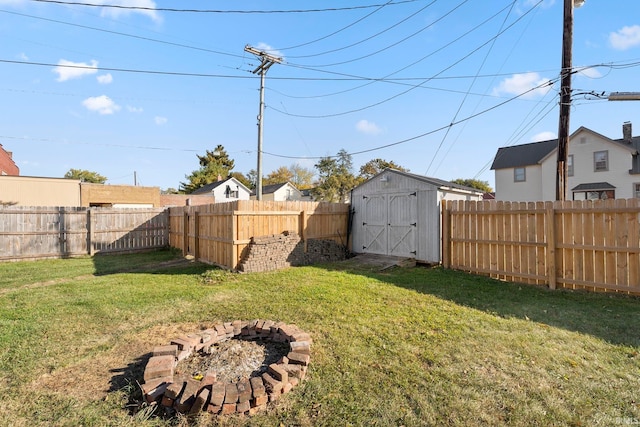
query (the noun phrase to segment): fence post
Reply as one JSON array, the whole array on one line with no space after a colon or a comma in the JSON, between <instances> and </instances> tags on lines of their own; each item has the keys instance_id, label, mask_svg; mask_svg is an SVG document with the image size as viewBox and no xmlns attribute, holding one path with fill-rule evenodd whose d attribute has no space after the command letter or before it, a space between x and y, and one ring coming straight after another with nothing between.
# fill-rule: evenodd
<instances>
[{"instance_id":1,"label":"fence post","mask_svg":"<svg viewBox=\"0 0 640 427\"><path fill-rule=\"evenodd\" d=\"M231 215L232 217L232 224L231 237L232 243L231 260L230 269L237 269L240 263L238 247L239 246L238 239L238 216L237 211L233 211Z\"/></svg>"},{"instance_id":2,"label":"fence post","mask_svg":"<svg viewBox=\"0 0 640 427\"><path fill-rule=\"evenodd\" d=\"M451 230L450 226L451 220L451 213L449 207L449 203L445 200L441 201L442 220L442 243L441 247L442 253L442 263L443 267L447 269L450 268L450 248Z\"/></svg>"},{"instance_id":3,"label":"fence post","mask_svg":"<svg viewBox=\"0 0 640 427\"><path fill-rule=\"evenodd\" d=\"M95 234L94 233L93 217L91 208L87 208L87 219L86 217L87 225L87 247L89 255L92 256L95 254L94 241Z\"/></svg>"},{"instance_id":4,"label":"fence post","mask_svg":"<svg viewBox=\"0 0 640 427\"><path fill-rule=\"evenodd\" d=\"M200 220L199 212L196 210L194 213L194 260L198 260L200 256L199 244Z\"/></svg>"},{"instance_id":5,"label":"fence post","mask_svg":"<svg viewBox=\"0 0 640 427\"><path fill-rule=\"evenodd\" d=\"M183 218L183 255L186 256L189 254L189 249L188 251L189 243L189 216L188 211L185 210Z\"/></svg>"},{"instance_id":6,"label":"fence post","mask_svg":"<svg viewBox=\"0 0 640 427\"><path fill-rule=\"evenodd\" d=\"M303 242L304 248L304 252L306 253L308 249L308 245L306 236L307 222L307 215L305 210L300 211L299 220L299 234Z\"/></svg>"},{"instance_id":7,"label":"fence post","mask_svg":"<svg viewBox=\"0 0 640 427\"><path fill-rule=\"evenodd\" d=\"M556 248L555 223L555 212L552 202L547 202L546 213L546 220L547 228L546 232L547 246L547 261L546 259L548 280L550 289L555 290L557 285L556 258L555 250Z\"/></svg>"}]
</instances>

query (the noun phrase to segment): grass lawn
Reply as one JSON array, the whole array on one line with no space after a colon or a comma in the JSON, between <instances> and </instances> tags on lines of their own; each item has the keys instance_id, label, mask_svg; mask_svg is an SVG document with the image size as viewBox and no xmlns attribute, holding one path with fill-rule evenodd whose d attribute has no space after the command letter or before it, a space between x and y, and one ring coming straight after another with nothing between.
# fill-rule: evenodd
<instances>
[{"instance_id":1,"label":"grass lawn","mask_svg":"<svg viewBox=\"0 0 640 427\"><path fill-rule=\"evenodd\" d=\"M352 426L498 425L521 426L601 426L640 424L640 298L562 291L506 283L437 268L399 268L378 272L347 262L260 274L233 274L198 263L171 264L179 256L170 250L144 254L0 264L0 425L23 426L168 426L173 425ZM143 367L153 346L166 344L172 338L223 321L258 318L296 324L313 336L312 358L307 379L266 412L251 418L240 416L213 418L207 414L194 418L160 419L139 411L137 380L141 381Z\"/></svg>"}]
</instances>

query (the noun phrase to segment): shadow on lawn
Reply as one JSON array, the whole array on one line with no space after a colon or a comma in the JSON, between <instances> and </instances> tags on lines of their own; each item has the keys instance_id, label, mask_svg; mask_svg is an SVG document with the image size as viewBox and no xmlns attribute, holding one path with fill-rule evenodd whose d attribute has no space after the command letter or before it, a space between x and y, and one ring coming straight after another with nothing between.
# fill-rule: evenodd
<instances>
[{"instance_id":1,"label":"shadow on lawn","mask_svg":"<svg viewBox=\"0 0 640 427\"><path fill-rule=\"evenodd\" d=\"M184 258L181 252L174 249L161 249L146 252L142 252L127 254L97 254L92 257L94 268L94 274L98 276L111 274L126 273L167 274L176 275L201 273L212 267L195 261L191 259Z\"/></svg>"},{"instance_id":2,"label":"shadow on lawn","mask_svg":"<svg viewBox=\"0 0 640 427\"><path fill-rule=\"evenodd\" d=\"M362 274L403 288L430 295L467 307L505 318L515 318L524 319L575 332L591 335L612 343L640 347L640 298L616 294L593 293L584 291L554 290L539 286L510 283L437 267L394 268L382 271L351 267L346 269L355 274ZM339 263L334 265L336 269L344 269Z\"/></svg>"}]
</instances>

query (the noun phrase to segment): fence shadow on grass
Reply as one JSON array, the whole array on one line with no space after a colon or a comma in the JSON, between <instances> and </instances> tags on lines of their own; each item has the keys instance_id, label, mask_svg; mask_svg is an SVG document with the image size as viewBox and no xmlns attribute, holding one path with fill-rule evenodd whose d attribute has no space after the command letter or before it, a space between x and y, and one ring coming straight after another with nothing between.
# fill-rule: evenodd
<instances>
[{"instance_id":1,"label":"fence shadow on grass","mask_svg":"<svg viewBox=\"0 0 640 427\"><path fill-rule=\"evenodd\" d=\"M460 305L502 317L523 319L597 337L611 343L640 347L640 297L636 297L618 294L593 293L585 291L553 290L540 286L510 283L437 267L394 268L381 271L370 268L360 268L345 264L347 270L418 292L453 302ZM329 268L345 269L338 263Z\"/></svg>"},{"instance_id":2,"label":"fence shadow on grass","mask_svg":"<svg viewBox=\"0 0 640 427\"><path fill-rule=\"evenodd\" d=\"M180 251L169 248L136 253L122 254L95 254L92 259L94 266L95 276L124 273L167 274L171 275L194 274L201 273L213 267L183 257Z\"/></svg>"}]
</instances>

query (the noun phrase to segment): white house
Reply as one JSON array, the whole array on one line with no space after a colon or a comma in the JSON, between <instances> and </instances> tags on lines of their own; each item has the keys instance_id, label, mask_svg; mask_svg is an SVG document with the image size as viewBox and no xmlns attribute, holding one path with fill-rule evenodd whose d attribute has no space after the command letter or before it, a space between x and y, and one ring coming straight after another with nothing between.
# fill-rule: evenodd
<instances>
[{"instance_id":1,"label":"white house","mask_svg":"<svg viewBox=\"0 0 640 427\"><path fill-rule=\"evenodd\" d=\"M386 169L355 188L351 192L352 217L351 224L352 252L357 253L366 253L415 258L419 262L440 263L441 233L441 218L440 205L442 200L482 200L483 192L479 190L437 179L391 169Z\"/></svg>"},{"instance_id":2,"label":"white house","mask_svg":"<svg viewBox=\"0 0 640 427\"><path fill-rule=\"evenodd\" d=\"M640 137L632 137L632 124L627 122L623 124L623 139L612 139L584 127L580 127L570 136L567 165L567 199L575 200L640 197L640 162L638 157L640 146ZM541 201L556 200L557 139L542 142L499 148L491 167L495 172L495 185L496 199L506 201Z\"/></svg>"},{"instance_id":3,"label":"white house","mask_svg":"<svg viewBox=\"0 0 640 427\"><path fill-rule=\"evenodd\" d=\"M292 184L288 182L283 183L266 185L262 186L262 201L297 201L302 200L302 193ZM255 190L251 195L251 199L256 199Z\"/></svg>"},{"instance_id":4,"label":"white house","mask_svg":"<svg viewBox=\"0 0 640 427\"><path fill-rule=\"evenodd\" d=\"M238 200L249 200L251 192L249 189L234 177L229 177L229 178L216 181L199 188L191 193L192 195L205 194L212 194L214 198L215 203L220 203Z\"/></svg>"}]
</instances>

